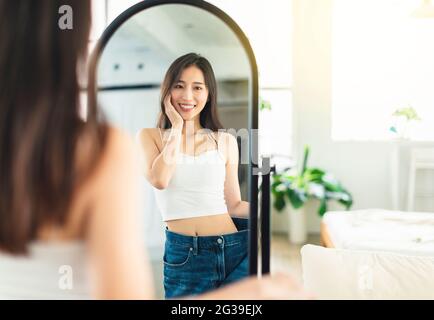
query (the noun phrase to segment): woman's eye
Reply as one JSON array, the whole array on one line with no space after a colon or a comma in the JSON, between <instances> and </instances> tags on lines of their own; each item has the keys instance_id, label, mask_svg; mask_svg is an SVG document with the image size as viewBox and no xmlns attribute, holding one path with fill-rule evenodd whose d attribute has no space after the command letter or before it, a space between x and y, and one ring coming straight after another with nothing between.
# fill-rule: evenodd
<instances>
[{"instance_id":1,"label":"woman's eye","mask_svg":"<svg viewBox=\"0 0 434 320\"><path fill-rule=\"evenodd\" d=\"M177 89L182 88L182 85L177 84L178 85L176 85L173 87Z\"/></svg>"},{"instance_id":2,"label":"woman's eye","mask_svg":"<svg viewBox=\"0 0 434 320\"><path fill-rule=\"evenodd\" d=\"M202 90L202 87L197 87L194 89L198 90Z\"/></svg>"}]
</instances>

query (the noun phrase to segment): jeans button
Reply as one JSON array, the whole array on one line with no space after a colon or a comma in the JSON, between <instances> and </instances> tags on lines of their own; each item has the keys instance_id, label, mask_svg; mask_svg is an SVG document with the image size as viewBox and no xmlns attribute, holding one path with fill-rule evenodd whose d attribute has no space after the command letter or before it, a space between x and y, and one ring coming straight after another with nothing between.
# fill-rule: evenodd
<instances>
[{"instance_id":1,"label":"jeans button","mask_svg":"<svg viewBox=\"0 0 434 320\"><path fill-rule=\"evenodd\" d=\"M222 244L223 242L224 241L220 238L218 238L217 241L218 244Z\"/></svg>"}]
</instances>

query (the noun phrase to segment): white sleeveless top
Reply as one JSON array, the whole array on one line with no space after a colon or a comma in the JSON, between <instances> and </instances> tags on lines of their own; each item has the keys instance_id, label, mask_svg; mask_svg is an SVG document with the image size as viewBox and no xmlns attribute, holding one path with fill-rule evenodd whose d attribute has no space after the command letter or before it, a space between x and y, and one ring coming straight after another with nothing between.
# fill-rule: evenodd
<instances>
[{"instance_id":1,"label":"white sleeveless top","mask_svg":"<svg viewBox=\"0 0 434 320\"><path fill-rule=\"evenodd\" d=\"M84 244L80 242L60 243L56 244L39 242L35 242L29 246L29 255L25 256L16 256L0 252L0 300L9 299L15 299L26 300L31 299L40 300L51 299L55 300L86 299L90 299L90 291L88 285L87 271L85 267L86 260Z\"/></svg>"},{"instance_id":2,"label":"white sleeveless top","mask_svg":"<svg viewBox=\"0 0 434 320\"><path fill-rule=\"evenodd\" d=\"M157 205L165 221L221 214L227 213L228 211L224 197L224 186L226 174L226 163L224 158L219 151L217 149L207 151L199 155L193 156L180 153L177 159L175 171L166 189L159 190L154 187Z\"/></svg>"}]
</instances>

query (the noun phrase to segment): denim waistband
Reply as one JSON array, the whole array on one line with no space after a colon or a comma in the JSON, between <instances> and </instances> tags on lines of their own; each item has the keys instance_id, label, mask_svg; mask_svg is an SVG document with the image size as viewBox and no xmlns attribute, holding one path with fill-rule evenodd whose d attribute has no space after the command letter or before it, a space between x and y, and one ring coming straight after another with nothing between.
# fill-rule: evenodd
<instances>
[{"instance_id":1,"label":"denim waistband","mask_svg":"<svg viewBox=\"0 0 434 320\"><path fill-rule=\"evenodd\" d=\"M217 245L224 245L228 246L245 242L247 246L248 231L248 219L238 218L232 218L236 227L238 231L233 233L220 235L206 236L190 236L184 235L177 233L171 231L166 228L166 244L175 244L181 246L193 248L195 249L200 248L209 248L213 247Z\"/></svg>"}]
</instances>

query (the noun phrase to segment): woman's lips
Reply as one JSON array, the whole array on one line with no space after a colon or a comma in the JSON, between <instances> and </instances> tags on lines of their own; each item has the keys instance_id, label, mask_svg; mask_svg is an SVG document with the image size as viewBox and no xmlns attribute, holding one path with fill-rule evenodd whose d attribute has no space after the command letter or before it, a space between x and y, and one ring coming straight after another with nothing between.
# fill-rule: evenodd
<instances>
[{"instance_id":1,"label":"woman's lips","mask_svg":"<svg viewBox=\"0 0 434 320\"><path fill-rule=\"evenodd\" d=\"M179 103L178 105L181 110L181 111L185 112L189 112L193 110L196 106L197 105L191 104L185 104Z\"/></svg>"}]
</instances>

